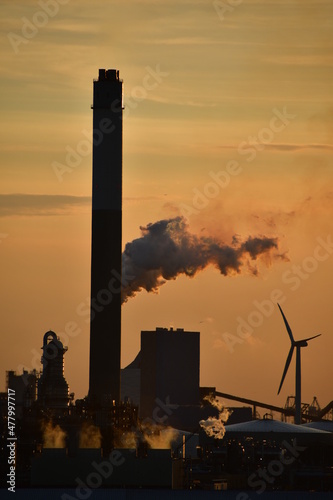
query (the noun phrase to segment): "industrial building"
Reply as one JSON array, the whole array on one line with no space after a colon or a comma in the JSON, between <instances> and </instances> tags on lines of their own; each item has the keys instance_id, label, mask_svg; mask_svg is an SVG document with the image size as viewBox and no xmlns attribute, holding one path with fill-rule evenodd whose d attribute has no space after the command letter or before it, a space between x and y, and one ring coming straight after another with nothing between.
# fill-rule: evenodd
<instances>
[{"instance_id":1,"label":"industrial building","mask_svg":"<svg viewBox=\"0 0 333 500\"><path fill-rule=\"evenodd\" d=\"M52 330L45 333L43 340L43 354L41 359L43 370L38 382L38 401L40 405L46 408L55 408L62 409L68 407L70 399L69 392L69 387L64 375L64 355L67 350L57 336Z\"/></svg>"},{"instance_id":2,"label":"industrial building","mask_svg":"<svg viewBox=\"0 0 333 500\"><path fill-rule=\"evenodd\" d=\"M180 328L176 330L157 327L155 331L141 331L141 374L140 397L140 418L152 417L158 400L165 402L170 406L192 406L199 405L200 352L200 332L188 332Z\"/></svg>"},{"instance_id":3,"label":"industrial building","mask_svg":"<svg viewBox=\"0 0 333 500\"><path fill-rule=\"evenodd\" d=\"M81 479L80 484L93 484L95 489L100 486L107 487L132 487L137 488L147 487L172 488L173 465L170 450L151 449L143 456L137 453L136 449L114 449L107 457L103 457L100 449L80 449L74 458L67 455L66 449L44 449L42 454L35 457L32 461L32 486L44 487L52 484L56 487L63 486L72 486L78 483L77 478Z\"/></svg>"},{"instance_id":4,"label":"industrial building","mask_svg":"<svg viewBox=\"0 0 333 500\"><path fill-rule=\"evenodd\" d=\"M139 408L140 402L141 373L141 350L139 352L135 359L127 366L121 370L121 401L130 401Z\"/></svg>"},{"instance_id":5,"label":"industrial building","mask_svg":"<svg viewBox=\"0 0 333 500\"><path fill-rule=\"evenodd\" d=\"M141 331L141 349L134 361L121 371L120 366L121 342L122 168L123 84L116 69L100 69L93 91L93 174L92 199L91 291L89 391L84 399L75 401L65 377L64 358L67 349L52 330L44 333L42 349L42 372L7 373L7 388L15 389L17 408L17 485L21 487L58 487L84 488L79 481L84 479L90 489L103 488L227 489L258 490L248 481L251 475L284 456L289 463L277 479L266 484L267 489L302 488L303 483L307 489L333 489L333 434L301 426L292 426L266 418L257 420L257 408L261 407L289 416L296 412L291 408L281 408L219 392L213 387L200 387L200 332L158 327L154 331ZM247 407L233 409L225 427L225 435L217 439L214 433L209 436L200 425L200 420L221 423L220 410L215 397L245 403ZM0 395L1 426L0 431L0 447L5 450L7 435L7 393ZM295 439L300 440L307 448L290 462L290 453ZM308 419L319 420L332 409L332 402L323 409L308 413ZM1 487L6 488L5 479L8 465L2 452L0 463ZM164 432L171 436L164 440Z\"/></svg>"},{"instance_id":6,"label":"industrial building","mask_svg":"<svg viewBox=\"0 0 333 500\"><path fill-rule=\"evenodd\" d=\"M141 349L134 361L121 371L122 390L121 390L122 398L138 404L140 419L150 423L168 425L179 429L197 432L199 427L199 421L215 413L214 409L202 404L200 385L200 332L192 332L186 331L182 328L173 329L158 327L152 331L141 331Z\"/></svg>"},{"instance_id":7,"label":"industrial building","mask_svg":"<svg viewBox=\"0 0 333 500\"><path fill-rule=\"evenodd\" d=\"M205 398L210 397L215 399L216 393L215 387L200 387L200 332L194 332L186 331L182 328L167 328L157 327L152 331L141 331L141 349L135 359L125 368L121 370L121 394L123 400L130 401L139 406L139 415L142 420L158 424L168 425L174 428L196 433L200 430L199 422L211 416L218 416L218 411L209 404ZM234 408L230 418L232 423L241 422L251 417L251 409L247 408Z\"/></svg>"},{"instance_id":8,"label":"industrial building","mask_svg":"<svg viewBox=\"0 0 333 500\"><path fill-rule=\"evenodd\" d=\"M30 372L24 369L22 374L17 374L15 371L11 370L7 371L6 380L6 385L7 389L10 388L15 391L15 397L16 415L21 418L25 407L30 409L37 399L37 392L38 372L34 370Z\"/></svg>"}]
</instances>

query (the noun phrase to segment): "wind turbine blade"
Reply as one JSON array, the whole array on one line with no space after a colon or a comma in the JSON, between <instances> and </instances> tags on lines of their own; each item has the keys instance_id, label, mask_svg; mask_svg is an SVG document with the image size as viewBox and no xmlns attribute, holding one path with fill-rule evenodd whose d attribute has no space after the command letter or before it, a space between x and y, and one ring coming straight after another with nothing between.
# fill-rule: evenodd
<instances>
[{"instance_id":1,"label":"wind turbine blade","mask_svg":"<svg viewBox=\"0 0 333 500\"><path fill-rule=\"evenodd\" d=\"M285 316L282 310L282 309L279 304L277 304L279 308L283 318L287 331L291 340L292 345L294 345L295 342L293 336L291 329Z\"/></svg>"},{"instance_id":2,"label":"wind turbine blade","mask_svg":"<svg viewBox=\"0 0 333 500\"><path fill-rule=\"evenodd\" d=\"M318 337L322 335L321 334L317 334L319 335L316 335L312 337L304 339L302 340L307 341L308 341Z\"/></svg>"},{"instance_id":3,"label":"wind turbine blade","mask_svg":"<svg viewBox=\"0 0 333 500\"><path fill-rule=\"evenodd\" d=\"M283 374L279 388L278 393L279 394L281 389L286 375L290 364L291 362L292 357L294 348L294 345L292 345L289 352L286 362Z\"/></svg>"}]
</instances>

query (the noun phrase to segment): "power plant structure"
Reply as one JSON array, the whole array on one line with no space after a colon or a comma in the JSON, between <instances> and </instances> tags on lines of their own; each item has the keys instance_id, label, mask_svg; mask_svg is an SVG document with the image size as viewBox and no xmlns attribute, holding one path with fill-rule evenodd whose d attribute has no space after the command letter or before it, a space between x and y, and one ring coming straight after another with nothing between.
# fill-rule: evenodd
<instances>
[{"instance_id":1,"label":"power plant structure","mask_svg":"<svg viewBox=\"0 0 333 500\"><path fill-rule=\"evenodd\" d=\"M69 387L64 375L64 355L67 350L57 336L54 331L47 331L44 336L42 349L43 353L41 360L43 368L42 374L38 381L38 400L41 405L48 408L59 408L59 409L68 407L70 398L69 395Z\"/></svg>"},{"instance_id":2,"label":"power plant structure","mask_svg":"<svg viewBox=\"0 0 333 500\"><path fill-rule=\"evenodd\" d=\"M114 69L100 69L98 81L94 81L93 104L93 168L92 191L92 236L91 259L91 302L90 347L89 402L102 406L120 404L120 368L121 346L121 270L122 246L122 109L123 82L119 78L119 71Z\"/></svg>"},{"instance_id":3,"label":"power plant structure","mask_svg":"<svg viewBox=\"0 0 333 500\"><path fill-rule=\"evenodd\" d=\"M154 331L141 331L141 349L133 362L121 370L122 238L123 83L116 69L100 69L93 90L93 147L90 340L89 390L86 398L74 400L64 374L64 356L67 350L55 332L49 330L43 335L42 358L42 371L7 372L7 393L0 393L0 449L6 450L8 437L9 394L15 394L16 428L16 475L18 488L38 488L65 487L83 499L99 488L118 488L203 489L233 489L237 492L253 488L248 480L262 470L269 471L272 463L281 463L281 457L287 457L288 465L266 483L267 489L333 490L333 434L324 430L316 430L274 421L269 417L257 419L257 407L276 412L286 417L295 415L294 407L281 408L261 402L216 391L216 387L200 387L200 332L158 327ZM331 422L315 422L333 411L333 401L324 408L313 405L298 418L324 425ZM296 342L280 307L292 344L281 383L281 387L295 347L299 358L301 348L313 337ZM8 456L3 452L0 456L0 488L7 488ZM222 417L223 407L217 397L248 405L228 408L229 417ZM306 450L290 459L288 453L296 451L288 441L296 439ZM296 419L301 406L300 384L296 403ZM300 381L300 357L297 371Z\"/></svg>"},{"instance_id":4,"label":"power plant structure","mask_svg":"<svg viewBox=\"0 0 333 500\"><path fill-rule=\"evenodd\" d=\"M141 393L140 416L144 417L151 416L156 405L156 398L163 400L169 398L170 404L187 405L199 405L200 399L199 391L200 375L200 332L192 332L186 331L182 328L172 329L157 327L155 331L141 331L141 366L142 370L141 383Z\"/></svg>"},{"instance_id":5,"label":"power plant structure","mask_svg":"<svg viewBox=\"0 0 333 500\"><path fill-rule=\"evenodd\" d=\"M158 327L155 331L141 331L141 373L140 396L140 410L139 414L142 419L154 417L171 426L187 430L196 429L200 420L208 417L207 408L200 407L200 333L186 331L182 328L170 329Z\"/></svg>"}]
</instances>

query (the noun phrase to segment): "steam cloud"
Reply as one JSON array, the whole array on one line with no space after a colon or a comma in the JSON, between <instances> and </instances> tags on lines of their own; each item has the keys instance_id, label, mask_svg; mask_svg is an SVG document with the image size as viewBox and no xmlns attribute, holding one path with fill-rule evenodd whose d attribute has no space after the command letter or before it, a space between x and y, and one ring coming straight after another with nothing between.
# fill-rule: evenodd
<instances>
[{"instance_id":1,"label":"steam cloud","mask_svg":"<svg viewBox=\"0 0 333 500\"><path fill-rule=\"evenodd\" d=\"M134 430L125 432L116 437L116 448L138 448L140 443L146 443L150 449L171 449L171 445L176 439L178 434L176 430L170 427L160 427L156 425L151 425L144 421L141 426Z\"/></svg>"},{"instance_id":2,"label":"steam cloud","mask_svg":"<svg viewBox=\"0 0 333 500\"><path fill-rule=\"evenodd\" d=\"M59 425L53 426L52 422L50 421L43 424L43 448L65 448L66 440L66 433L61 429Z\"/></svg>"},{"instance_id":3,"label":"steam cloud","mask_svg":"<svg viewBox=\"0 0 333 500\"><path fill-rule=\"evenodd\" d=\"M278 253L278 239L265 237L250 237L242 242L237 235L233 237L231 245L226 245L213 238L194 235L189 232L187 223L183 217L177 217L148 224L146 227L140 227L143 236L126 244L123 256L123 282L122 298L123 302L142 290L157 292L160 286L182 274L192 277L198 272L211 265L218 269L223 276L241 273L244 269L254 275L258 275L258 270L254 263L259 257L268 265L274 259L286 259L283 254Z\"/></svg>"},{"instance_id":4,"label":"steam cloud","mask_svg":"<svg viewBox=\"0 0 333 500\"><path fill-rule=\"evenodd\" d=\"M145 437L146 442L148 443L151 449L170 449L172 442L176 439L178 434L176 430L172 428L168 427L162 430L161 430L159 434L152 434L150 435L146 434Z\"/></svg>"},{"instance_id":5,"label":"steam cloud","mask_svg":"<svg viewBox=\"0 0 333 500\"><path fill-rule=\"evenodd\" d=\"M209 437L212 437L216 439L223 439L225 433L225 429L224 425L230 416L230 411L223 407L223 406L219 401L215 399L211 396L207 396L203 399L205 399L211 403L214 407L218 409L219 413L218 417L209 417L205 420L201 420L199 423Z\"/></svg>"},{"instance_id":6,"label":"steam cloud","mask_svg":"<svg viewBox=\"0 0 333 500\"><path fill-rule=\"evenodd\" d=\"M81 427L80 434L79 447L82 448L100 448L101 446L101 434L100 429L92 424L83 424L82 429Z\"/></svg>"},{"instance_id":7,"label":"steam cloud","mask_svg":"<svg viewBox=\"0 0 333 500\"><path fill-rule=\"evenodd\" d=\"M132 431L129 431L125 432L119 436L118 437L116 436L115 444L116 448L125 449L132 449L137 448L138 442L138 437L136 432Z\"/></svg>"}]
</instances>

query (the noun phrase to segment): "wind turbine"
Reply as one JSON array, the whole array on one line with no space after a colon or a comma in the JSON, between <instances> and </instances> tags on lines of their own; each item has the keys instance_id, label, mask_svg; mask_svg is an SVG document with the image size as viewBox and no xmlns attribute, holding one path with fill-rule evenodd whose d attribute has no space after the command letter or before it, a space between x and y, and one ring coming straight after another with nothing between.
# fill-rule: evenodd
<instances>
[{"instance_id":1,"label":"wind turbine","mask_svg":"<svg viewBox=\"0 0 333 500\"><path fill-rule=\"evenodd\" d=\"M295 341L290 327L284 314L279 304L277 304L279 308L281 313L289 336L291 341L291 347L289 351L281 381L278 392L279 395L281 389L291 361L293 354L295 346L296 348L296 366L295 395L295 424L301 424L301 348L308 346L308 341L320 336L321 334L316 335L312 337L297 341Z\"/></svg>"}]
</instances>

